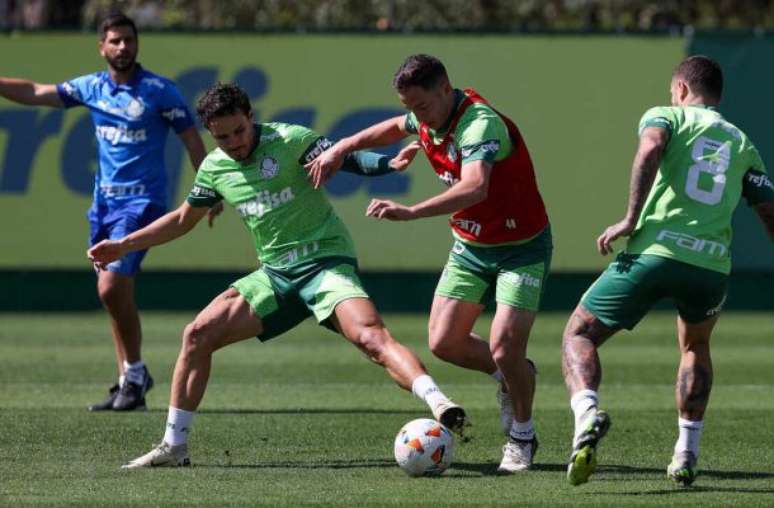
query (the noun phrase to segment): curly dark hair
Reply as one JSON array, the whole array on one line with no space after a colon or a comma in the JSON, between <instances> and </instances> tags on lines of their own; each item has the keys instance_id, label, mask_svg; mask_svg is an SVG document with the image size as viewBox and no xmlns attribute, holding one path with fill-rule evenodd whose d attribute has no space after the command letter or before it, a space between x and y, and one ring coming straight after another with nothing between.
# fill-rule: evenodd
<instances>
[{"instance_id":1,"label":"curly dark hair","mask_svg":"<svg viewBox=\"0 0 774 508\"><path fill-rule=\"evenodd\" d=\"M444 80L448 80L447 72L444 66L440 60L432 56L425 54L416 54L407 57L395 74L393 80L393 86L398 92L403 91L413 86L418 86L426 90L434 88Z\"/></svg>"},{"instance_id":2,"label":"curly dark hair","mask_svg":"<svg viewBox=\"0 0 774 508\"><path fill-rule=\"evenodd\" d=\"M234 114L240 111L247 115L251 113L251 106L250 101L246 93L237 85L233 83L226 83L218 82L207 90L197 103L197 113L203 125L207 127L212 119L220 117Z\"/></svg>"}]
</instances>

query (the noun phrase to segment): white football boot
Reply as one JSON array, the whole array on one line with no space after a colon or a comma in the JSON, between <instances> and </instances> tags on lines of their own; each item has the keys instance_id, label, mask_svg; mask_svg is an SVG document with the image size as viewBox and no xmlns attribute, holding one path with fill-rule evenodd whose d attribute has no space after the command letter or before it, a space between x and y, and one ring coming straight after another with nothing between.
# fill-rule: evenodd
<instances>
[{"instance_id":1,"label":"white football boot","mask_svg":"<svg viewBox=\"0 0 774 508\"><path fill-rule=\"evenodd\" d=\"M163 442L147 453L137 458L122 466L122 469L131 469L149 467L185 467L190 466L190 461L187 449L187 444L183 444L175 446L171 446Z\"/></svg>"}]
</instances>

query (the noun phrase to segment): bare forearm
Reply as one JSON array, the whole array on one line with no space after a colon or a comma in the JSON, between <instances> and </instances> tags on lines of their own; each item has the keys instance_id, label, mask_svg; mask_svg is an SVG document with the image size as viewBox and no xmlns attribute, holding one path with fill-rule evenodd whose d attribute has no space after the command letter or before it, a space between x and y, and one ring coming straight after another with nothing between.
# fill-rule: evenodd
<instances>
[{"instance_id":1,"label":"bare forearm","mask_svg":"<svg viewBox=\"0 0 774 508\"><path fill-rule=\"evenodd\" d=\"M487 196L486 191L475 185L468 185L464 182L460 182L443 193L430 198L411 207L411 210L416 214L417 218L430 217L441 215L447 215L468 207L472 206L486 199Z\"/></svg>"},{"instance_id":2,"label":"bare forearm","mask_svg":"<svg viewBox=\"0 0 774 508\"><path fill-rule=\"evenodd\" d=\"M630 184L629 199L626 216L627 220L634 222L638 220L651 189L661 161L664 144L662 139L655 139L651 136L642 139L633 163Z\"/></svg>"},{"instance_id":3,"label":"bare forearm","mask_svg":"<svg viewBox=\"0 0 774 508\"><path fill-rule=\"evenodd\" d=\"M408 133L404 130L405 116L399 116L384 121L361 131L352 136L344 138L336 143L335 148L343 154L347 154L359 150L369 149L375 147L391 145L407 137Z\"/></svg>"},{"instance_id":4,"label":"bare forearm","mask_svg":"<svg viewBox=\"0 0 774 508\"><path fill-rule=\"evenodd\" d=\"M122 248L129 252L148 249L150 247L166 243L185 234L193 228L197 221L187 220L183 213L178 209L163 216L147 226L127 236L121 240L121 244Z\"/></svg>"},{"instance_id":5,"label":"bare forearm","mask_svg":"<svg viewBox=\"0 0 774 508\"><path fill-rule=\"evenodd\" d=\"M0 78L0 96L17 103L28 105L46 105L54 107L61 106L61 101L56 93L56 85L45 85L26 80L11 78Z\"/></svg>"},{"instance_id":6,"label":"bare forearm","mask_svg":"<svg viewBox=\"0 0 774 508\"><path fill-rule=\"evenodd\" d=\"M652 157L648 157L634 163L630 183L629 199L626 217L631 220L636 221L638 219L646 200L658 169L658 161L654 165Z\"/></svg>"}]
</instances>

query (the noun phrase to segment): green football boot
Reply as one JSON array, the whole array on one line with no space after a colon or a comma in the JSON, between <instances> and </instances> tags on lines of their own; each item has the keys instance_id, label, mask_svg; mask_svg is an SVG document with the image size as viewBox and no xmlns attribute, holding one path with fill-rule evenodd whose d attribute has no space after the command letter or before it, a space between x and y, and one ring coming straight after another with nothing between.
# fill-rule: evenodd
<instances>
[{"instance_id":1,"label":"green football boot","mask_svg":"<svg viewBox=\"0 0 774 508\"><path fill-rule=\"evenodd\" d=\"M596 449L599 442L606 434L610 428L611 422L610 418L605 411L599 410L594 417L590 418L584 431L578 436L568 465L567 478L570 484L576 486L587 482L590 476L594 471L597 464Z\"/></svg>"},{"instance_id":2,"label":"green football boot","mask_svg":"<svg viewBox=\"0 0 774 508\"><path fill-rule=\"evenodd\" d=\"M673 455L672 461L667 468L667 477L677 484L683 487L688 487L692 485L697 475L697 458L691 451L684 451Z\"/></svg>"}]
</instances>

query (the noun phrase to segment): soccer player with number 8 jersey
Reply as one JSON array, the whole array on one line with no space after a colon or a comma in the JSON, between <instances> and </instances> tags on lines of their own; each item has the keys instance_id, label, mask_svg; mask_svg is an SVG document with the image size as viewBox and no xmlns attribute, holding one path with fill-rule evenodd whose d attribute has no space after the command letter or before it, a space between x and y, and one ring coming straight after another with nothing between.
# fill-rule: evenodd
<instances>
[{"instance_id":1,"label":"soccer player with number 8 jersey","mask_svg":"<svg viewBox=\"0 0 774 508\"><path fill-rule=\"evenodd\" d=\"M666 475L680 485L691 485L696 477L700 435L712 383L712 369L709 340L726 298L727 279L730 271L731 225L733 213L742 195L754 209L774 241L774 187L765 170L761 157L749 138L715 109L721 98L724 77L718 64L705 56L692 56L683 61L674 71L670 87L672 107L655 107L646 112L639 124L639 145L632 169L628 209L624 219L606 229L596 242L602 255L611 253L613 240L628 235L627 246L583 296L565 328L563 346L563 369L575 418L573 449L566 476L572 485L585 483L597 465L597 445L610 427L610 417L599 408L598 388L602 378L597 348L621 328L632 330L659 299L670 298L678 309L677 331L681 355L675 392L679 415L679 434Z\"/></svg>"}]
</instances>

